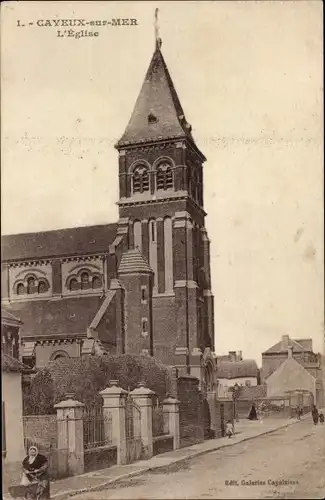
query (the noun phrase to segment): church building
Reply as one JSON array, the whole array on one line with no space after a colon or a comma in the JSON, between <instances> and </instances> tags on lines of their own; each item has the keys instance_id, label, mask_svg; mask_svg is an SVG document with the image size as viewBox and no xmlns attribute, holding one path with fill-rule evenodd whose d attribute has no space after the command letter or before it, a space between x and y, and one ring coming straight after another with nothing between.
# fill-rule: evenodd
<instances>
[{"instance_id":1,"label":"church building","mask_svg":"<svg viewBox=\"0 0 325 500\"><path fill-rule=\"evenodd\" d=\"M214 342L214 299L211 289L209 240L205 226L203 187L203 165L206 159L196 145L161 51L161 41L157 38L156 46L133 112L123 135L115 146L118 154L119 202L119 219L117 223L24 234L2 236L2 307L21 320L22 361L30 366L40 367L59 357L73 357L87 354L118 353L133 353L151 355L166 364L179 367L181 371L202 377L202 364L209 367L204 378L209 378L215 367Z\"/></svg>"}]
</instances>

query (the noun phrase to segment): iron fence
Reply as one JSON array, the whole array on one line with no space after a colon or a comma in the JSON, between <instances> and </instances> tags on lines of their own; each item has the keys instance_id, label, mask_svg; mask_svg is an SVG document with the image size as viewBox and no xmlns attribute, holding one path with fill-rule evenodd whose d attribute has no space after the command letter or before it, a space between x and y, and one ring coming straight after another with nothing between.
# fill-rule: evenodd
<instances>
[{"instance_id":1,"label":"iron fence","mask_svg":"<svg viewBox=\"0 0 325 500\"><path fill-rule=\"evenodd\" d=\"M102 408L95 408L97 407L85 410L83 419L84 441L84 446L85 450L92 449L104 446L108 446L112 444L112 418L111 414L103 414Z\"/></svg>"}]
</instances>

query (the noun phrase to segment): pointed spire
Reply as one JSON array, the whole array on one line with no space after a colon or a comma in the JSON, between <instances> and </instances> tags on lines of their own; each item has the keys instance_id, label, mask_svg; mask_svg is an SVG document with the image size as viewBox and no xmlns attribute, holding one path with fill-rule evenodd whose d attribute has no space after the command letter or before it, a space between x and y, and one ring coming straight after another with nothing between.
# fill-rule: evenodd
<instances>
[{"instance_id":1,"label":"pointed spire","mask_svg":"<svg viewBox=\"0 0 325 500\"><path fill-rule=\"evenodd\" d=\"M159 36L158 17L158 9L156 9L154 26L155 30L155 50L145 76L143 84L134 107L133 112L124 133L115 146L118 149L130 145L149 142L182 138L190 140L202 157L203 161L206 160L204 156L198 149L194 142L192 135L192 127L187 121L166 64L161 51L162 40Z\"/></svg>"},{"instance_id":2,"label":"pointed spire","mask_svg":"<svg viewBox=\"0 0 325 500\"><path fill-rule=\"evenodd\" d=\"M162 39L159 36L159 31L158 16L159 10L157 7L155 10L155 20L154 24L155 30L155 42L156 50L161 48L162 43Z\"/></svg>"}]
</instances>

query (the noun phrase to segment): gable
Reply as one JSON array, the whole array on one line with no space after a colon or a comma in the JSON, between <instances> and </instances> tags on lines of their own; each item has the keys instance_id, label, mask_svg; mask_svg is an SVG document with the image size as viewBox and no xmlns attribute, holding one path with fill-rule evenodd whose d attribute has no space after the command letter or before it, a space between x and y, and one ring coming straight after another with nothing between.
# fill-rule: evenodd
<instances>
[{"instance_id":1,"label":"gable","mask_svg":"<svg viewBox=\"0 0 325 500\"><path fill-rule=\"evenodd\" d=\"M281 364L266 380L267 388L267 396L276 395L283 395L286 391L299 390L308 390L313 392L314 390L316 379L300 364L292 358L289 358Z\"/></svg>"}]
</instances>

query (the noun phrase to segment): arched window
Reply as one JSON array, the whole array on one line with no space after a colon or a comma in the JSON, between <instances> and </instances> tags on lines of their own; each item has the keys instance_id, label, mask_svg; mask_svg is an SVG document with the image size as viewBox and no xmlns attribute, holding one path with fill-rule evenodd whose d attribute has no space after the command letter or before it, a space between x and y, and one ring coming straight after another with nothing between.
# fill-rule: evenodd
<instances>
[{"instance_id":1,"label":"arched window","mask_svg":"<svg viewBox=\"0 0 325 500\"><path fill-rule=\"evenodd\" d=\"M32 294L35 293L35 278L33 277L29 277L27 281L27 292L28 294Z\"/></svg>"},{"instance_id":2,"label":"arched window","mask_svg":"<svg viewBox=\"0 0 325 500\"><path fill-rule=\"evenodd\" d=\"M57 351L52 354L51 359L52 361L60 359L65 359L70 357L66 351Z\"/></svg>"},{"instance_id":3,"label":"arched window","mask_svg":"<svg viewBox=\"0 0 325 500\"><path fill-rule=\"evenodd\" d=\"M156 171L156 184L157 190L165 190L172 189L173 187L173 174L172 169L170 164L166 163L160 163L157 168Z\"/></svg>"},{"instance_id":4,"label":"arched window","mask_svg":"<svg viewBox=\"0 0 325 500\"><path fill-rule=\"evenodd\" d=\"M147 335L148 333L148 320L146 318L142 318L142 333L143 335Z\"/></svg>"},{"instance_id":5,"label":"arched window","mask_svg":"<svg viewBox=\"0 0 325 500\"><path fill-rule=\"evenodd\" d=\"M140 165L134 169L133 174L133 193L141 193L149 191L149 174L148 169L146 166Z\"/></svg>"},{"instance_id":6,"label":"arched window","mask_svg":"<svg viewBox=\"0 0 325 500\"><path fill-rule=\"evenodd\" d=\"M92 283L92 288L95 289L101 288L102 284L102 282L101 277L97 276L95 276L94 278L93 276Z\"/></svg>"},{"instance_id":7,"label":"arched window","mask_svg":"<svg viewBox=\"0 0 325 500\"><path fill-rule=\"evenodd\" d=\"M77 280L78 279L72 278L69 283L69 290L71 291L75 291L79 289L79 284Z\"/></svg>"},{"instance_id":8,"label":"arched window","mask_svg":"<svg viewBox=\"0 0 325 500\"><path fill-rule=\"evenodd\" d=\"M81 289L86 289L90 288L89 272L82 272L81 275Z\"/></svg>"},{"instance_id":9,"label":"arched window","mask_svg":"<svg viewBox=\"0 0 325 500\"><path fill-rule=\"evenodd\" d=\"M48 284L44 281L40 281L38 285L38 292L39 294L46 293L48 290Z\"/></svg>"},{"instance_id":10,"label":"arched window","mask_svg":"<svg viewBox=\"0 0 325 500\"><path fill-rule=\"evenodd\" d=\"M17 295L24 295L25 293L25 288L23 284L24 283L19 283L17 286L16 291Z\"/></svg>"}]
</instances>

